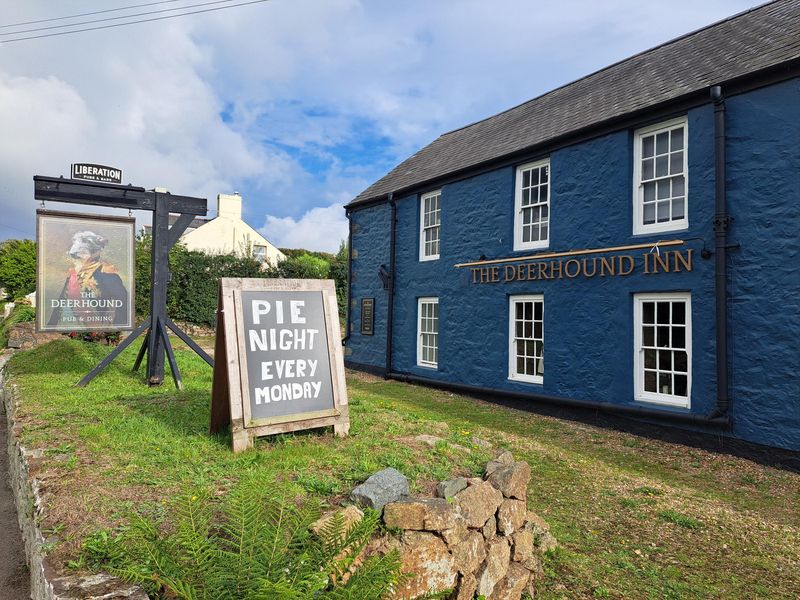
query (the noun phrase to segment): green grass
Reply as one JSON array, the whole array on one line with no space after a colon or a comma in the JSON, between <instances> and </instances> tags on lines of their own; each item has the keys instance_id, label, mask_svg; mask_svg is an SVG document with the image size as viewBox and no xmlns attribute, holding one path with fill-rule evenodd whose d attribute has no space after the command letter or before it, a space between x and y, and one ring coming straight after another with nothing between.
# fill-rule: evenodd
<instances>
[{"instance_id":1,"label":"green grass","mask_svg":"<svg viewBox=\"0 0 800 600\"><path fill-rule=\"evenodd\" d=\"M169 380L162 388L149 388L129 369L134 351L127 352L85 390L72 387L109 349L66 339L14 357L8 368L22 395L20 414L26 446L48 449L38 473L48 496L43 526L61 539L51 552L62 565L77 558L81 542L87 538L102 551L103 531L114 532L131 509L159 517L167 501L186 485L203 485L216 495L226 492L245 471L262 471L282 481L290 493L307 494L333 504L374 471L391 465L409 476L414 493L429 494L435 481L455 475L479 475L491 451L478 448L469 440L477 435L529 462L533 472L528 506L548 521L562 546L548 556L536 598L800 598L800 475L754 464L745 460L522 412L435 390L350 373L351 436L338 440L326 429L260 439L254 449L235 455L230 452L228 436L208 436L211 369L189 352L177 352L187 389L176 393ZM412 441L420 433L434 434L450 442L431 448Z\"/></svg>"}]
</instances>

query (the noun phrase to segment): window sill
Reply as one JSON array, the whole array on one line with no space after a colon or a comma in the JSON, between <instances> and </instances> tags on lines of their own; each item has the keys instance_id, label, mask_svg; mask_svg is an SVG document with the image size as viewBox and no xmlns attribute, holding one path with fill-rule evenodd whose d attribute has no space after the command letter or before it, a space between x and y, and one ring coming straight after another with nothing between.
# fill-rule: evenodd
<instances>
[{"instance_id":1,"label":"window sill","mask_svg":"<svg viewBox=\"0 0 800 600\"><path fill-rule=\"evenodd\" d=\"M640 393L633 399L637 402L659 405L688 410L690 409L690 399L688 398L647 393Z\"/></svg>"},{"instance_id":2,"label":"window sill","mask_svg":"<svg viewBox=\"0 0 800 600\"><path fill-rule=\"evenodd\" d=\"M522 376L516 375L518 376L509 376L507 379L512 382L517 383L534 384L539 385L543 385L543 376L535 377L530 377Z\"/></svg>"},{"instance_id":3,"label":"window sill","mask_svg":"<svg viewBox=\"0 0 800 600\"><path fill-rule=\"evenodd\" d=\"M421 363L419 362L415 364L418 367L427 369L432 370L438 370L438 363Z\"/></svg>"},{"instance_id":4,"label":"window sill","mask_svg":"<svg viewBox=\"0 0 800 600\"><path fill-rule=\"evenodd\" d=\"M683 220L659 225L643 226L635 227L632 236L647 236L665 233L687 231L689 228L688 220Z\"/></svg>"},{"instance_id":5,"label":"window sill","mask_svg":"<svg viewBox=\"0 0 800 600\"><path fill-rule=\"evenodd\" d=\"M550 248L549 241L545 241L547 242L525 245L519 245L515 244L513 248L513 252L518 252L536 250L545 250Z\"/></svg>"},{"instance_id":6,"label":"window sill","mask_svg":"<svg viewBox=\"0 0 800 600\"><path fill-rule=\"evenodd\" d=\"M430 261L439 260L440 259L440 255L433 255L435 256L420 257L419 260L421 262L426 262Z\"/></svg>"}]
</instances>

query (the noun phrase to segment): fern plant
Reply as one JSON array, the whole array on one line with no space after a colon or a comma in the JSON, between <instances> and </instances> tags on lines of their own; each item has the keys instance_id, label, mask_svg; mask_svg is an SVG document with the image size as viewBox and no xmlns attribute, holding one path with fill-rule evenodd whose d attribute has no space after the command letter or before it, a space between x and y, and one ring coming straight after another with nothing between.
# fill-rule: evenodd
<instances>
[{"instance_id":1,"label":"fern plant","mask_svg":"<svg viewBox=\"0 0 800 600\"><path fill-rule=\"evenodd\" d=\"M113 554L121 558L106 566L107 570L129 581L141 584L153 598L192 600L305 600L309 599L354 600L377 600L389 594L401 580L399 556L395 553L371 556L356 564L356 560L378 526L379 514L370 510L362 520L348 528L340 515L336 515L314 536L308 528L319 516L319 506L311 502L298 502L263 476L251 475L244 478L227 496L217 511L209 495L202 491L182 495L174 501L170 530L165 530L152 520L138 516L133 516L131 527L120 541L123 551Z\"/></svg>"}]
</instances>

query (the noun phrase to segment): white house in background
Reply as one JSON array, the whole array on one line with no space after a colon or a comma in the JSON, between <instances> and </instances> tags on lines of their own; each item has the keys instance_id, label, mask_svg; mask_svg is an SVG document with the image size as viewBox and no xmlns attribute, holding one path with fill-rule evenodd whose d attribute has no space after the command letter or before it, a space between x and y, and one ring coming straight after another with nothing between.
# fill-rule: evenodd
<instances>
[{"instance_id":1,"label":"white house in background","mask_svg":"<svg viewBox=\"0 0 800 600\"><path fill-rule=\"evenodd\" d=\"M275 265L286 258L282 252L252 227L242 220L242 197L237 193L232 195L222 194L217 195L218 207L218 215L212 219L195 218L179 240L187 249L212 254L227 254L248 255L265 264ZM170 215L170 225L178 217ZM145 226L145 232L150 234L150 227Z\"/></svg>"}]
</instances>

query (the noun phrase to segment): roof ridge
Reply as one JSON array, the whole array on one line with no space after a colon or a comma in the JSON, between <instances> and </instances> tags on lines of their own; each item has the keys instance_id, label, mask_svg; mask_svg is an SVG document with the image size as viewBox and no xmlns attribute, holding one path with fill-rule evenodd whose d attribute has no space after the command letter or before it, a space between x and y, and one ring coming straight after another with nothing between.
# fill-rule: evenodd
<instances>
[{"instance_id":1,"label":"roof ridge","mask_svg":"<svg viewBox=\"0 0 800 600\"><path fill-rule=\"evenodd\" d=\"M454 133L464 130L512 111L571 86L579 82L594 76L626 62L677 42L681 40L722 24L742 17L748 14L765 8L771 5L792 0L771 0L714 22L692 31L666 41L662 43L624 58L590 73L584 75L525 101L486 117L441 134L436 139L442 138Z\"/></svg>"}]
</instances>

